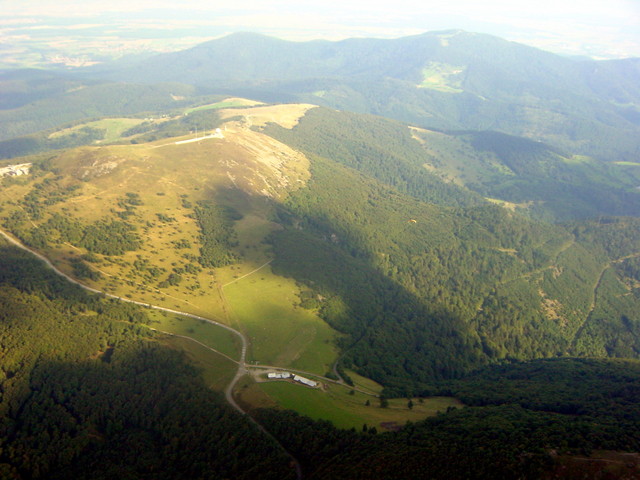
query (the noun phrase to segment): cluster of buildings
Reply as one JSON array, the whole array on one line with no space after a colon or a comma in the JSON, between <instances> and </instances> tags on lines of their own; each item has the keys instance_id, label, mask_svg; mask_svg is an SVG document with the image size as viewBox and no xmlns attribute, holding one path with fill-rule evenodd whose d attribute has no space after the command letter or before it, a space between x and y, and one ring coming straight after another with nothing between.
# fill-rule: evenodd
<instances>
[{"instance_id":1,"label":"cluster of buildings","mask_svg":"<svg viewBox=\"0 0 640 480\"><path fill-rule=\"evenodd\" d=\"M4 167L0 167L0 177L9 176L17 176L28 175L32 166L32 163L26 163L22 164L11 165Z\"/></svg>"},{"instance_id":2,"label":"cluster of buildings","mask_svg":"<svg viewBox=\"0 0 640 480\"><path fill-rule=\"evenodd\" d=\"M318 386L318 382L309 379L296 374L292 374L288 372L272 372L267 374L268 379L293 379L293 381L304 384L305 385L314 388Z\"/></svg>"}]
</instances>

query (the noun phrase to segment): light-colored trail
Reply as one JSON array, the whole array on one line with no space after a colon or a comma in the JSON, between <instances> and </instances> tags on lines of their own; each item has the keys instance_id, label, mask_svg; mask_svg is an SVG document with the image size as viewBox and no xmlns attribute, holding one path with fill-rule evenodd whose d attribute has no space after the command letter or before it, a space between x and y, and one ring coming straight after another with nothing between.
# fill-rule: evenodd
<instances>
[{"instance_id":1,"label":"light-colored trail","mask_svg":"<svg viewBox=\"0 0 640 480\"><path fill-rule=\"evenodd\" d=\"M274 260L269 260L269 261L248 273L234 280L223 285L222 284L222 288L227 286L237 282L255 273L270 264Z\"/></svg>"},{"instance_id":2,"label":"light-colored trail","mask_svg":"<svg viewBox=\"0 0 640 480\"><path fill-rule=\"evenodd\" d=\"M640 257L640 253L634 253L619 258L611 260L603 266L597 279L592 289L592 299L588 311L582 324L577 330L572 340L572 346L575 346L582 333L589 321L598 304L598 291L600 288L605 274L614 264L621 263L629 259Z\"/></svg>"}]
</instances>

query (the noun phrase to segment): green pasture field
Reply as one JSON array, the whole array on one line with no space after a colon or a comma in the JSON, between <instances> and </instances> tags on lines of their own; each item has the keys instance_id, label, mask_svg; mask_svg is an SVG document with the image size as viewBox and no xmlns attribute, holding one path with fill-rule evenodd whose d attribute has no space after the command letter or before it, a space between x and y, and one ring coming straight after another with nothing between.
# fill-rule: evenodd
<instances>
[{"instance_id":1,"label":"green pasture field","mask_svg":"<svg viewBox=\"0 0 640 480\"><path fill-rule=\"evenodd\" d=\"M460 87L460 80L454 78L464 70L462 67L456 67L451 65L435 62L431 62L422 70L423 80L419 85L420 88L427 88L448 93L459 93L463 91Z\"/></svg>"},{"instance_id":2,"label":"green pasture field","mask_svg":"<svg viewBox=\"0 0 640 480\"><path fill-rule=\"evenodd\" d=\"M260 205L252 205L250 209L237 200L234 204L241 210L260 214L248 213L235 226L238 237L238 249L244 258L242 263L219 269L217 275L223 290L224 299L230 310L231 324L242 329L249 337L248 361L309 371L322 375L329 371L337 355L333 340L339 334L314 313L299 307L299 288L293 280L274 275L268 263L271 258L268 245L262 241L276 226L263 218L267 212L261 212Z\"/></svg>"},{"instance_id":3,"label":"green pasture field","mask_svg":"<svg viewBox=\"0 0 640 480\"><path fill-rule=\"evenodd\" d=\"M113 142L120 139L123 132L132 127L144 122L144 119L138 118L106 118L100 120L81 124L55 132L48 137L51 138L56 138L71 134L76 131L86 127L97 129L101 129L105 131L104 138L99 142L104 143Z\"/></svg>"},{"instance_id":4,"label":"green pasture field","mask_svg":"<svg viewBox=\"0 0 640 480\"><path fill-rule=\"evenodd\" d=\"M448 407L459 407L464 406L457 400L450 397L436 397L426 398L421 401L416 398L412 399L413 407L408 409L408 399L390 399L388 408L381 408L377 397L356 392L350 395L351 387L332 384L326 386L326 390L310 388L284 381L258 383L247 388L260 389L270 397L282 408L294 410L311 418L331 421L336 427L361 429L364 424L370 427L383 428L392 428L405 425L407 421L415 422L437 414L446 411ZM368 400L370 405L365 405Z\"/></svg>"},{"instance_id":5,"label":"green pasture field","mask_svg":"<svg viewBox=\"0 0 640 480\"><path fill-rule=\"evenodd\" d=\"M236 360L239 360L240 340L237 335L222 327L200 320L188 317L179 316L169 313L156 310L149 310L148 315L151 319L150 327L163 332L190 337Z\"/></svg>"},{"instance_id":6,"label":"green pasture field","mask_svg":"<svg viewBox=\"0 0 640 480\"><path fill-rule=\"evenodd\" d=\"M640 163L638 162L624 161L618 161L613 163L616 165L629 166L640 166Z\"/></svg>"},{"instance_id":7,"label":"green pasture field","mask_svg":"<svg viewBox=\"0 0 640 480\"><path fill-rule=\"evenodd\" d=\"M499 199L488 197L484 198L489 202L501 206L510 210L515 211L516 208L526 209L530 207L533 202L524 203L520 203L520 204L507 201Z\"/></svg>"},{"instance_id":8,"label":"green pasture field","mask_svg":"<svg viewBox=\"0 0 640 480\"><path fill-rule=\"evenodd\" d=\"M211 104L203 105L185 110L184 114L188 114L199 111L213 109L231 108L238 107L244 107L256 105L260 103L249 100L239 99L235 99L231 100L227 100Z\"/></svg>"},{"instance_id":9,"label":"green pasture field","mask_svg":"<svg viewBox=\"0 0 640 480\"><path fill-rule=\"evenodd\" d=\"M565 163L570 164L577 164L588 163L593 162L593 158L588 156L582 155L572 155L568 157L559 156Z\"/></svg>"},{"instance_id":10,"label":"green pasture field","mask_svg":"<svg viewBox=\"0 0 640 480\"><path fill-rule=\"evenodd\" d=\"M352 370L345 370L345 372L351 379L355 386L363 390L369 391L376 394L380 394L384 387L378 383L371 379L362 376Z\"/></svg>"},{"instance_id":11,"label":"green pasture field","mask_svg":"<svg viewBox=\"0 0 640 480\"><path fill-rule=\"evenodd\" d=\"M224 294L232 313L232 318L237 321L250 340L248 360L261 364L295 368L323 375L330 369L337 356L334 341L337 333L313 312L297 307L299 289L293 280L275 276L268 265L260 270L225 287Z\"/></svg>"},{"instance_id":12,"label":"green pasture field","mask_svg":"<svg viewBox=\"0 0 640 480\"><path fill-rule=\"evenodd\" d=\"M163 339L163 343L171 347L184 352L193 365L199 370L206 385L210 388L217 391L223 391L231 381L235 375L237 369L237 365L228 359L194 342L184 338L168 336Z\"/></svg>"}]
</instances>

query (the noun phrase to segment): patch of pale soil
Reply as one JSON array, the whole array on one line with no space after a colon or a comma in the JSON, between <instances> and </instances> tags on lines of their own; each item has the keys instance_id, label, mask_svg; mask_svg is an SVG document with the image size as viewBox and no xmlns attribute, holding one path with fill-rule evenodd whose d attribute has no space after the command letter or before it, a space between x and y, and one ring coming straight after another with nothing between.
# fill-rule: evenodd
<instances>
[{"instance_id":1,"label":"patch of pale soil","mask_svg":"<svg viewBox=\"0 0 640 480\"><path fill-rule=\"evenodd\" d=\"M511 254L512 255L517 256L517 250L515 249L500 248L496 248L494 249L503 253Z\"/></svg>"},{"instance_id":2,"label":"patch of pale soil","mask_svg":"<svg viewBox=\"0 0 640 480\"><path fill-rule=\"evenodd\" d=\"M223 120L233 117L242 116L244 117L248 126L253 126L262 127L269 123L275 123L285 128L291 129L297 125L300 118L302 118L309 109L317 107L315 105L307 104L283 104L279 105L260 106L240 109L236 108L230 109L220 109L220 115Z\"/></svg>"},{"instance_id":3,"label":"patch of pale soil","mask_svg":"<svg viewBox=\"0 0 640 480\"><path fill-rule=\"evenodd\" d=\"M247 106L264 105L264 103L262 102L257 101L238 97L230 97L225 99L220 103L228 103L241 104Z\"/></svg>"},{"instance_id":4,"label":"patch of pale soil","mask_svg":"<svg viewBox=\"0 0 640 480\"><path fill-rule=\"evenodd\" d=\"M414 132L427 133L433 135L445 137L448 136L444 133L431 130L413 126L409 126L408 128L412 131L412 137L420 143L425 145L426 141L425 140L417 136L418 135Z\"/></svg>"},{"instance_id":5,"label":"patch of pale soil","mask_svg":"<svg viewBox=\"0 0 640 480\"><path fill-rule=\"evenodd\" d=\"M542 307L548 319L558 321L562 327L566 327L568 323L567 319L562 316L559 312L562 308L562 304L557 300L551 299L547 297L545 292L540 288L538 292L542 299Z\"/></svg>"},{"instance_id":6,"label":"patch of pale soil","mask_svg":"<svg viewBox=\"0 0 640 480\"><path fill-rule=\"evenodd\" d=\"M302 187L310 177L309 162L305 155L266 135L241 126L239 122L233 122L225 133L226 140L238 145L247 152L249 158L253 159L261 168L234 168L229 165L231 172L227 171L227 175L234 183L239 182L241 176L248 176L247 179L254 183L253 190L268 196L279 196L283 190L290 191ZM255 182L261 184L260 188Z\"/></svg>"},{"instance_id":7,"label":"patch of pale soil","mask_svg":"<svg viewBox=\"0 0 640 480\"><path fill-rule=\"evenodd\" d=\"M536 203L534 201L530 201L521 203L515 203L503 200L485 197L485 200L497 205L501 206L506 209L510 211L515 212L517 207L528 209Z\"/></svg>"}]
</instances>

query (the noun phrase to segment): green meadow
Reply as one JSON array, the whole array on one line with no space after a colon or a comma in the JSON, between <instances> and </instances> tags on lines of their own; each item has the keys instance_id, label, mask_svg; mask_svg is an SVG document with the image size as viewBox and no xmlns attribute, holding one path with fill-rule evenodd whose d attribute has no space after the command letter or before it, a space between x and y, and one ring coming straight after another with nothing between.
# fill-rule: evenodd
<instances>
[{"instance_id":1,"label":"green meadow","mask_svg":"<svg viewBox=\"0 0 640 480\"><path fill-rule=\"evenodd\" d=\"M457 400L450 397L435 397L422 399L412 398L413 408L408 407L409 400L405 398L393 399L388 400L388 407L381 408L379 399L374 396L354 391L349 387L332 384L326 385L324 389L312 389L284 381L277 381L253 384L247 388L259 389L270 397L282 408L294 410L315 419L321 419L331 421L336 427L348 429L352 428L360 429L365 424L370 427L380 428L402 426L408 421L415 422L444 411L451 407L459 407L464 406Z\"/></svg>"},{"instance_id":2,"label":"green meadow","mask_svg":"<svg viewBox=\"0 0 640 480\"><path fill-rule=\"evenodd\" d=\"M338 334L313 312L297 307L299 289L293 280L275 276L268 265L256 272L224 287L224 295L232 313L232 317L249 337L250 343L248 354L248 361L261 364L295 368L323 375L330 370L337 354L334 344L334 337Z\"/></svg>"},{"instance_id":3,"label":"green meadow","mask_svg":"<svg viewBox=\"0 0 640 480\"><path fill-rule=\"evenodd\" d=\"M166 312L155 310L149 310L148 315L152 320L150 326L158 331L167 332L176 335L186 336L195 340L236 360L239 360L240 341L237 335L222 327L200 320L188 317L178 316Z\"/></svg>"},{"instance_id":4,"label":"green meadow","mask_svg":"<svg viewBox=\"0 0 640 480\"><path fill-rule=\"evenodd\" d=\"M104 130L104 135L100 143L110 143L121 139L123 132L145 121L141 118L106 118L100 120L81 124L55 132L48 138L54 138L61 137L72 134L77 131L86 127L99 130Z\"/></svg>"},{"instance_id":5,"label":"green meadow","mask_svg":"<svg viewBox=\"0 0 640 480\"><path fill-rule=\"evenodd\" d=\"M187 357L191 362L199 371L206 385L210 388L217 391L223 391L235 375L237 368L235 363L203 346L185 338L168 336L162 342L173 348L184 352Z\"/></svg>"},{"instance_id":6,"label":"green meadow","mask_svg":"<svg viewBox=\"0 0 640 480\"><path fill-rule=\"evenodd\" d=\"M250 344L247 357L248 362L294 368L322 375L330 370L337 356L334 340L338 333L311 311L298 307L300 290L294 280L274 275L268 263L272 257L264 238L278 226L264 219L268 212L261 210L261 206L252 201L251 209L237 199L233 204L247 213L235 226L238 242L237 248L244 260L240 263L217 270L217 277L222 286L224 300L229 310L230 324L242 330L249 338Z\"/></svg>"},{"instance_id":7,"label":"green meadow","mask_svg":"<svg viewBox=\"0 0 640 480\"><path fill-rule=\"evenodd\" d=\"M379 394L383 391L383 386L371 379L362 376L352 370L347 369L345 372L353 382L355 386L362 390L365 390L375 394Z\"/></svg>"},{"instance_id":8,"label":"green meadow","mask_svg":"<svg viewBox=\"0 0 640 480\"><path fill-rule=\"evenodd\" d=\"M237 99L228 99L223 101L205 105L195 107L185 110L185 114L189 114L194 112L213 109L231 108L238 107L244 107L251 106L261 103L239 98Z\"/></svg>"},{"instance_id":9,"label":"green meadow","mask_svg":"<svg viewBox=\"0 0 640 480\"><path fill-rule=\"evenodd\" d=\"M455 77L464 71L464 67L458 67L442 63L434 62L430 62L422 71L423 79L419 86L421 88L427 88L448 93L459 93L463 91L460 87L461 83L460 79Z\"/></svg>"}]
</instances>

